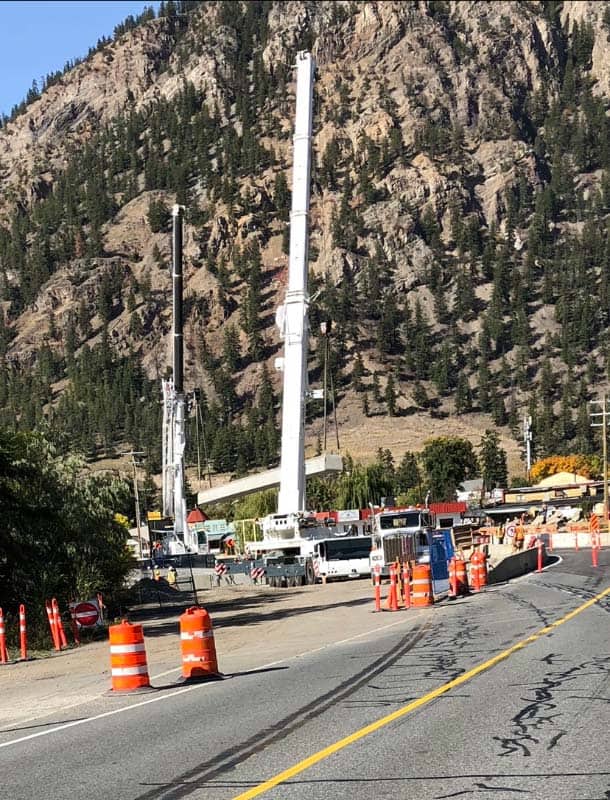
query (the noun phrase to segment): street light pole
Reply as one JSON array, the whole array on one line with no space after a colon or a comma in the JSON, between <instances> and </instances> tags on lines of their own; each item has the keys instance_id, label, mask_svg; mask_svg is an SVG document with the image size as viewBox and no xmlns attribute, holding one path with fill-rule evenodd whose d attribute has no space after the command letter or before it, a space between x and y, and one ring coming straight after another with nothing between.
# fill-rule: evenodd
<instances>
[{"instance_id":1,"label":"street light pole","mask_svg":"<svg viewBox=\"0 0 610 800\"><path fill-rule=\"evenodd\" d=\"M604 525L608 526L608 442L607 421L606 398L605 393L602 397L602 402L604 409L602 416L602 457L604 461Z\"/></svg>"},{"instance_id":2,"label":"street light pole","mask_svg":"<svg viewBox=\"0 0 610 800\"><path fill-rule=\"evenodd\" d=\"M526 474L529 483L531 467L531 449L532 433L531 429L532 425L532 418L529 414L524 417L524 438L526 454Z\"/></svg>"},{"instance_id":3,"label":"street light pole","mask_svg":"<svg viewBox=\"0 0 610 800\"><path fill-rule=\"evenodd\" d=\"M146 454L142 451L130 451L120 454L130 456L133 469L134 500L135 502L135 516L140 560L143 560L143 554L141 530L141 520L139 498L139 493L137 471L137 463L134 456Z\"/></svg>"}]
</instances>

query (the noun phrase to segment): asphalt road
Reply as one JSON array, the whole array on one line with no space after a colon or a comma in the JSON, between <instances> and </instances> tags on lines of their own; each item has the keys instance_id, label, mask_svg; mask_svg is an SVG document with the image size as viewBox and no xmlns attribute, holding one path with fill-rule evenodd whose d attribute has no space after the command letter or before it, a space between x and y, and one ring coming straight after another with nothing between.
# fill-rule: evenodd
<instances>
[{"instance_id":1,"label":"asphalt road","mask_svg":"<svg viewBox=\"0 0 610 800\"><path fill-rule=\"evenodd\" d=\"M104 697L0 733L0 796L17 800L60 800L159 800L266 797L270 800L367 798L538 798L546 800L606 800L610 797L610 760L607 741L610 719L610 593L610 551L604 550L597 569L591 568L589 551L561 553L562 563L476 596L424 610L377 614L378 630L362 633L276 664L269 658L273 650L262 641L247 667L218 682L180 688L170 685L150 694ZM370 606L354 605L350 613L371 616ZM285 771L282 782L273 787L273 779Z\"/></svg>"}]
</instances>

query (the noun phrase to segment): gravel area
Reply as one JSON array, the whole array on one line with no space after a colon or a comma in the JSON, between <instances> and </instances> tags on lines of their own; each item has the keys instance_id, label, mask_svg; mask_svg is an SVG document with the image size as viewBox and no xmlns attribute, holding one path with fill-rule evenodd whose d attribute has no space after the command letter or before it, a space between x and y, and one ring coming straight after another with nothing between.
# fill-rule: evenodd
<instances>
[{"instance_id":1,"label":"gravel area","mask_svg":"<svg viewBox=\"0 0 610 800\"><path fill-rule=\"evenodd\" d=\"M252 669L306 652L371 630L396 618L391 614L373 615L373 596L370 581L362 580L288 589L277 589L250 585L224 586L199 592L200 605L208 610L213 623L220 671L228 674ZM0 730L25 727L28 723L106 696L111 688L108 641L102 640L24 662L0 665ZM179 617L183 609L176 606L159 606L153 603L133 608L126 616L131 621L143 625L149 671L153 687L180 680Z\"/></svg>"}]
</instances>

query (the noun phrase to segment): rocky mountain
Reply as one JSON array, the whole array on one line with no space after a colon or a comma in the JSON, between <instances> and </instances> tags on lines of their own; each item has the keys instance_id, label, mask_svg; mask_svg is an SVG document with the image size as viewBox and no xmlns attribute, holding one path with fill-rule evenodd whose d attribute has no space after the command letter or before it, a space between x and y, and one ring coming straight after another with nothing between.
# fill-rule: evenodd
<instances>
[{"instance_id":1,"label":"rocky mountain","mask_svg":"<svg viewBox=\"0 0 610 800\"><path fill-rule=\"evenodd\" d=\"M388 447L397 460L432 436L457 434L478 443L486 428L497 427L514 473L524 473L519 450L523 414L532 415L536 455L597 448L587 417L586 401L607 387L610 364L610 144L610 4L603 2L339 2L167 2L120 29L82 62L51 81L0 128L0 266L3 320L0 329L0 419L4 424L48 427L64 447L76 445L96 459L129 444L157 451L160 432L157 379L168 369L171 316L168 210L175 201L188 208L185 234L187 387L200 390L209 454L216 470L237 471L272 462L277 454L279 380L272 363L281 350L273 315L285 292L294 93L291 66L299 49L311 49L317 65L311 236L311 382L320 386L325 362L334 389L340 448L366 460ZM309 451L323 447L322 409L309 407ZM328 340L320 334L320 321L334 323ZM335 431L327 430L328 444L336 449Z\"/></svg>"}]
</instances>

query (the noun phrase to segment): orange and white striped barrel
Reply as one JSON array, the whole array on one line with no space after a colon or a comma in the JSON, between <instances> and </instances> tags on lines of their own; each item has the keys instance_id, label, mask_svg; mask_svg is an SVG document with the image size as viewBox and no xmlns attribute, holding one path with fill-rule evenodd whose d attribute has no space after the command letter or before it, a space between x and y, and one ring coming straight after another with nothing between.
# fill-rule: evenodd
<instances>
[{"instance_id":1,"label":"orange and white striped barrel","mask_svg":"<svg viewBox=\"0 0 610 800\"><path fill-rule=\"evenodd\" d=\"M2 607L0 608L0 663L7 663L9 659L6 644L5 624Z\"/></svg>"},{"instance_id":2,"label":"orange and white striped barrel","mask_svg":"<svg viewBox=\"0 0 610 800\"><path fill-rule=\"evenodd\" d=\"M109 635L111 662L111 669L112 691L133 691L150 686L150 682L142 626L137 624L133 625L124 620L119 624L110 626Z\"/></svg>"},{"instance_id":3,"label":"orange and white striped barrel","mask_svg":"<svg viewBox=\"0 0 610 800\"><path fill-rule=\"evenodd\" d=\"M429 564L418 564L413 567L412 574L412 582L411 602L413 607L425 607L433 605L433 597L431 573L431 569Z\"/></svg>"},{"instance_id":4,"label":"orange and white striped barrel","mask_svg":"<svg viewBox=\"0 0 610 800\"><path fill-rule=\"evenodd\" d=\"M185 679L202 679L219 676L214 637L211 619L206 610L198 607L191 607L180 616L180 629L182 664L182 674Z\"/></svg>"},{"instance_id":5,"label":"orange and white striped barrel","mask_svg":"<svg viewBox=\"0 0 610 800\"><path fill-rule=\"evenodd\" d=\"M457 561L456 557L452 557L448 563L449 585L449 599L455 599L459 593L457 577Z\"/></svg>"},{"instance_id":6,"label":"orange and white striped barrel","mask_svg":"<svg viewBox=\"0 0 610 800\"><path fill-rule=\"evenodd\" d=\"M469 591L468 577L466 560L462 557L456 556L456 572L458 592L459 595L467 595Z\"/></svg>"},{"instance_id":7,"label":"orange and white striped barrel","mask_svg":"<svg viewBox=\"0 0 610 800\"><path fill-rule=\"evenodd\" d=\"M471 554L470 565L470 581L473 592L478 592L487 585L487 578L486 557L483 552L476 550Z\"/></svg>"}]
</instances>

